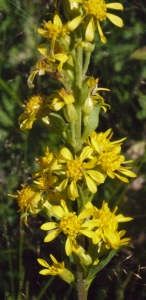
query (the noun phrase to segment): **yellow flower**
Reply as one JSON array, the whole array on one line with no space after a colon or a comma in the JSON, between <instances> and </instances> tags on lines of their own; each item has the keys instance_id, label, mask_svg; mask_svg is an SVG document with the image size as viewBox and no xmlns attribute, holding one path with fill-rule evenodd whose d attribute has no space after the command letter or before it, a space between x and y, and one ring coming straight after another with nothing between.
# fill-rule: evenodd
<instances>
[{"instance_id":1,"label":"yellow flower","mask_svg":"<svg viewBox=\"0 0 146 300\"><path fill-rule=\"evenodd\" d=\"M39 177L35 180L34 181L34 182L37 186L39 190L44 191L48 191L52 189L55 182L56 183L58 181L58 177L57 176L53 176L51 173L50 171L50 173L44 172L42 172L41 175L41 177Z\"/></svg>"},{"instance_id":2,"label":"yellow flower","mask_svg":"<svg viewBox=\"0 0 146 300\"><path fill-rule=\"evenodd\" d=\"M55 14L54 18L53 19L53 23L50 21L46 22L45 20L44 23L44 28L38 28L38 32L44 36L42 37L44 37L50 40L55 40L61 37L63 37L69 33L69 31L67 27L67 24L63 26L62 22L58 14Z\"/></svg>"},{"instance_id":3,"label":"yellow flower","mask_svg":"<svg viewBox=\"0 0 146 300\"><path fill-rule=\"evenodd\" d=\"M60 168L62 175L66 177L57 188L59 192L60 191L64 190L68 185L68 197L72 200L79 197L78 191L77 182L81 182L82 183L84 178L86 184L91 192L94 194L97 190L97 185L103 183L105 179L105 176L100 172L96 170L94 170L94 168L97 164L96 157L95 159L91 159L93 150L89 147L88 146L84 148L79 156L75 156L75 159L69 149L65 147L60 151L61 156L60 160L62 167L60 167ZM83 162L88 159L89 161L87 162Z\"/></svg>"},{"instance_id":4,"label":"yellow flower","mask_svg":"<svg viewBox=\"0 0 146 300\"><path fill-rule=\"evenodd\" d=\"M53 111L57 111L64 107L62 106L69 105L75 102L75 100L72 94L69 93L63 88L60 89L62 90L56 91L51 95L47 98L50 100L51 100L49 105L50 109L55 110Z\"/></svg>"},{"instance_id":5,"label":"yellow flower","mask_svg":"<svg viewBox=\"0 0 146 300\"><path fill-rule=\"evenodd\" d=\"M23 131L27 129L31 129L33 124L33 123L37 118L42 117L42 115L45 105L44 101L44 97L42 95L38 94L39 95L34 95L29 99L25 105L22 106L26 109L25 110L24 113L21 114L19 118L20 129Z\"/></svg>"},{"instance_id":6,"label":"yellow flower","mask_svg":"<svg viewBox=\"0 0 146 300\"><path fill-rule=\"evenodd\" d=\"M17 191L18 195L13 195L9 194L9 196L10 196L17 199L18 206L20 207L21 217L21 225L24 218L24 222L27 226L27 217L29 214L33 214L33 215L37 214L38 210L38 202L40 201L41 197L40 198L41 193L37 191L34 187L30 186L29 186L22 184L22 189Z\"/></svg>"},{"instance_id":7,"label":"yellow flower","mask_svg":"<svg viewBox=\"0 0 146 300\"><path fill-rule=\"evenodd\" d=\"M105 243L105 247L108 249L112 248L114 249L118 249L119 247L128 245L130 242L130 238L126 238L122 239L120 238L127 232L124 230L121 231L117 232L119 231L114 232L108 229L106 229L105 228L104 233L103 239Z\"/></svg>"},{"instance_id":8,"label":"yellow flower","mask_svg":"<svg viewBox=\"0 0 146 300\"><path fill-rule=\"evenodd\" d=\"M52 266L48 264L45 260L39 258L38 260L37 258L38 263L44 267L46 268L42 270L39 273L42 275L53 275L53 276L57 275L61 277L64 280L69 283L70 283L74 280L74 276L73 275L69 270L64 267L64 262L59 263L52 254L51 256L50 254L51 261L52 259L53 264Z\"/></svg>"},{"instance_id":9,"label":"yellow flower","mask_svg":"<svg viewBox=\"0 0 146 300\"><path fill-rule=\"evenodd\" d=\"M123 5L117 2L111 3L106 4L104 0L79 0L75 1L69 0L71 2L76 2L82 5L83 11L83 16L80 16L80 22L82 21L84 17L87 17L87 21L89 18L89 20L85 33L85 38L88 42L92 42L94 38L95 28L97 27L102 43L106 43L106 39L102 31L100 24L100 22L104 21L108 18L113 24L119 27L123 27L123 22L121 18L115 15L110 13L107 11L108 9L123 10Z\"/></svg>"},{"instance_id":10,"label":"yellow flower","mask_svg":"<svg viewBox=\"0 0 146 300\"><path fill-rule=\"evenodd\" d=\"M131 177L136 177L135 173L129 170L131 168L129 167L123 166L123 164L131 163L133 161L125 161L125 157L124 156L120 154L122 141L126 139L124 138L123 138L119 140L111 142L110 140L113 134L109 128L106 132L102 132L98 134L96 132L92 132L86 142L94 151L93 153L97 158L97 167L99 167L99 170L104 173L108 176L112 178L112 179L116 177L125 182L129 182L129 181L125 176ZM122 175L121 174L126 175L124 176L120 176Z\"/></svg>"},{"instance_id":11,"label":"yellow flower","mask_svg":"<svg viewBox=\"0 0 146 300\"><path fill-rule=\"evenodd\" d=\"M56 159L54 154L51 152L50 151L48 147L46 149L45 155L39 158L36 158L37 163L39 164L42 169L47 169L51 167Z\"/></svg>"},{"instance_id":12,"label":"yellow flower","mask_svg":"<svg viewBox=\"0 0 146 300\"><path fill-rule=\"evenodd\" d=\"M106 248L110 247L116 249L121 245L124 245L124 243L129 243L129 238L120 241L120 237L124 235L126 231L121 231L119 232L117 231L118 227L118 223L131 221L134 218L129 217L125 217L121 214L115 215L117 211L118 207L115 207L114 211L112 213L110 210L107 202L106 204L104 200L101 209L96 209L98 208L94 207L93 219L97 220L97 224L98 230L97 228L95 232L97 236L93 238L93 243L96 244L102 241L102 240L107 243ZM91 203L86 204L86 208L90 208L93 207Z\"/></svg>"},{"instance_id":13,"label":"yellow flower","mask_svg":"<svg viewBox=\"0 0 146 300\"><path fill-rule=\"evenodd\" d=\"M96 225L96 220L87 220L93 213L93 207L85 209L77 216L75 212L70 212L68 209L64 200L61 200L61 206L53 206L52 208L52 212L58 221L56 222L48 222L42 225L41 228L43 230L49 231L47 235L44 240L44 242L49 242L56 238L60 233L61 232L63 232L67 237L67 239L65 245L65 249L67 256L71 255L72 251L74 251L74 246L76 237L80 234L82 234L90 238L94 238L95 234L92 230Z\"/></svg>"},{"instance_id":14,"label":"yellow flower","mask_svg":"<svg viewBox=\"0 0 146 300\"><path fill-rule=\"evenodd\" d=\"M100 99L101 103L101 106L103 109L105 113L107 111L107 107L111 108L110 107L110 105L106 104L104 101L103 97L102 97L97 93L100 91L110 91L109 89L105 88L99 88L98 85L99 78L95 79L94 77L89 77L88 81L87 79L87 84L89 88L90 94L90 96L95 106L99 101Z\"/></svg>"},{"instance_id":15,"label":"yellow flower","mask_svg":"<svg viewBox=\"0 0 146 300\"><path fill-rule=\"evenodd\" d=\"M124 166L122 165L128 163L132 161L125 161L125 157L122 155L120 155L121 149L120 145L119 147L115 146L115 149L112 150L107 152L103 152L99 154L97 164L106 175L113 179L116 177L120 179L122 181L128 183L129 181L125 176L132 177L136 177L136 174L128 169L130 169L130 167ZM123 176L121 175L126 175L124 176ZM119 174L120 173L122 174Z\"/></svg>"},{"instance_id":16,"label":"yellow flower","mask_svg":"<svg viewBox=\"0 0 146 300\"><path fill-rule=\"evenodd\" d=\"M113 133L111 129L109 129L105 132L96 133L95 131L92 132L86 142L87 144L91 146L91 147L94 151L95 155L105 152L110 151L116 148L116 147L120 148L119 147L125 139L126 138L123 138L119 140L111 142L112 141L110 141L113 135Z\"/></svg>"},{"instance_id":17,"label":"yellow flower","mask_svg":"<svg viewBox=\"0 0 146 300\"><path fill-rule=\"evenodd\" d=\"M34 87L33 81L37 73L40 76L44 75L46 73L50 74L50 75L58 70L60 72L62 69L63 64L67 61L68 57L66 53L62 52L63 53L59 53L52 55L48 55L47 52L47 48L45 44L41 44L40 46L39 44L38 50L41 54L42 55L40 59L36 64L35 66L31 68L30 75L27 82L29 87ZM59 74L55 76L58 76L59 78Z\"/></svg>"}]
</instances>

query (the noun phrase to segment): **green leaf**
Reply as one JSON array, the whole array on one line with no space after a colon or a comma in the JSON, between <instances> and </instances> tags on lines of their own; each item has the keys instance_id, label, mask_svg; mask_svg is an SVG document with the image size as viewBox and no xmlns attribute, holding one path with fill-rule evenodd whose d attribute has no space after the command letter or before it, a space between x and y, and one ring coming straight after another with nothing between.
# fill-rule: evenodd
<instances>
[{"instance_id":1,"label":"green leaf","mask_svg":"<svg viewBox=\"0 0 146 300\"><path fill-rule=\"evenodd\" d=\"M95 105L89 117L88 122L83 131L82 138L81 138L83 142L90 134L90 133L96 129L98 125L99 121L99 115L101 107L101 100L99 100L98 104Z\"/></svg>"},{"instance_id":2,"label":"green leaf","mask_svg":"<svg viewBox=\"0 0 146 300\"><path fill-rule=\"evenodd\" d=\"M133 53L132 52L131 58L141 60L146 60L146 46L143 47L138 49Z\"/></svg>"},{"instance_id":3,"label":"green leaf","mask_svg":"<svg viewBox=\"0 0 146 300\"><path fill-rule=\"evenodd\" d=\"M100 261L98 265L94 266L91 267L88 274L87 278L85 280L86 285L86 289L88 290L91 283L95 277L96 274L106 266L115 255L117 252L118 251L114 249L110 251L108 255L108 256Z\"/></svg>"}]
</instances>

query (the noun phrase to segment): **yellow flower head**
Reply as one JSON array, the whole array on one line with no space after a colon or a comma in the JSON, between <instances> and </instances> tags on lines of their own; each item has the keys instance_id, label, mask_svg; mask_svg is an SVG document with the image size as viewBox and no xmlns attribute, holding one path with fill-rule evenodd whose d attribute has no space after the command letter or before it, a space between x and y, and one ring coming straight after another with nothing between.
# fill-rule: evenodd
<instances>
[{"instance_id":1,"label":"yellow flower head","mask_svg":"<svg viewBox=\"0 0 146 300\"><path fill-rule=\"evenodd\" d=\"M42 275L51 275L55 276L57 275L61 277L64 280L69 283L70 283L74 280L74 276L73 275L69 270L64 267L64 262L59 263L52 254L50 257L53 263L53 265L49 265L45 260L39 258L38 260L37 258L38 263L44 267L46 268L42 270L39 273Z\"/></svg>"},{"instance_id":2,"label":"yellow flower head","mask_svg":"<svg viewBox=\"0 0 146 300\"><path fill-rule=\"evenodd\" d=\"M39 177L35 180L34 181L34 182L37 186L39 190L44 191L48 191L52 189L54 184L58 181L58 177L57 176L53 176L51 173L50 171L50 173L44 172L42 172L41 175L41 177Z\"/></svg>"},{"instance_id":3,"label":"yellow flower head","mask_svg":"<svg viewBox=\"0 0 146 300\"><path fill-rule=\"evenodd\" d=\"M44 240L45 242L49 242L51 241L58 236L60 232L63 232L67 237L67 239L65 245L65 250L67 255L69 256L74 250L74 241L79 234L82 234L90 238L93 238L95 234L91 231L96 225L96 221L94 220L85 220L88 218L93 214L93 208L88 208L84 210L77 216L75 212L70 212L68 209L64 200L61 200L61 206L53 206L52 208L52 212L58 221L59 222L48 222L42 225L41 228L43 230L49 231L47 235Z\"/></svg>"},{"instance_id":4,"label":"yellow flower head","mask_svg":"<svg viewBox=\"0 0 146 300\"><path fill-rule=\"evenodd\" d=\"M26 109L25 110L24 113L21 114L19 118L20 129L24 131L24 130L29 129L31 129L34 121L38 118L40 118L43 116L43 112L45 105L44 101L44 97L40 94L36 95L34 95L29 99L25 105L22 106Z\"/></svg>"},{"instance_id":5,"label":"yellow flower head","mask_svg":"<svg viewBox=\"0 0 146 300\"><path fill-rule=\"evenodd\" d=\"M75 100L72 94L69 94L63 87L61 90L57 91L51 95L50 95L48 99L50 100L50 104L49 105L50 109L55 110L53 111L57 111L60 110L63 106L71 104L75 102Z\"/></svg>"},{"instance_id":6,"label":"yellow flower head","mask_svg":"<svg viewBox=\"0 0 146 300\"><path fill-rule=\"evenodd\" d=\"M45 169L50 168L50 167L53 163L55 159L55 158L54 154L50 151L48 147L46 149L45 155L39 158L36 158L37 163L39 164L42 169Z\"/></svg>"},{"instance_id":7,"label":"yellow flower head","mask_svg":"<svg viewBox=\"0 0 146 300\"><path fill-rule=\"evenodd\" d=\"M90 77L88 83L87 81L87 85L90 87L91 93L91 97L93 101L94 105L96 105L99 101L100 99L101 103L101 106L103 109L105 113L107 110L107 108L110 108L110 105L105 103L103 97L100 96L98 92L101 91L110 91L109 89L105 88L100 88L98 87L98 83L99 79L97 79L99 78L95 79L92 77Z\"/></svg>"},{"instance_id":8,"label":"yellow flower head","mask_svg":"<svg viewBox=\"0 0 146 300\"><path fill-rule=\"evenodd\" d=\"M108 249L113 248L113 249L117 249L123 246L125 246L129 244L130 242L130 238L126 238L122 239L120 238L127 232L124 230L122 230L118 232L119 231L114 232L108 229L106 229L105 228L104 233L103 239L105 243L105 247Z\"/></svg>"},{"instance_id":9,"label":"yellow flower head","mask_svg":"<svg viewBox=\"0 0 146 300\"><path fill-rule=\"evenodd\" d=\"M60 151L61 156L60 160L62 167L60 167L60 171L65 178L57 188L59 192L60 191L64 190L68 185L68 197L72 200L73 200L79 197L78 191L77 182L81 183L85 182L89 189L92 193L96 193L97 189L97 185L103 183L105 179L105 176L100 172L94 169L96 165L97 164L96 159L92 159L92 154L93 150L89 147L87 145L82 151L80 155L78 156L73 157L73 156L69 149L65 147Z\"/></svg>"},{"instance_id":10,"label":"yellow flower head","mask_svg":"<svg viewBox=\"0 0 146 300\"><path fill-rule=\"evenodd\" d=\"M100 153L99 158L98 156L97 166L99 166L107 175L108 176L113 179L116 177L120 179L122 181L127 183L130 181L125 177L126 176L131 177L136 177L136 174L128 169L130 169L130 167L123 166L123 164L126 164L132 161L125 161L125 157L124 156L120 154L121 149L120 145L119 147L115 146L115 149L106 152ZM121 176L124 175L126 175L125 176ZM119 174L120 173L122 174Z\"/></svg>"},{"instance_id":11,"label":"yellow flower head","mask_svg":"<svg viewBox=\"0 0 146 300\"><path fill-rule=\"evenodd\" d=\"M111 129L109 129L105 132L96 133L94 130L91 134L86 142L94 151L95 156L96 155L104 152L111 151L111 150L116 148L117 146L119 150L119 147L125 139L126 138L123 138L119 140L111 142L112 141L110 141L113 135L113 133Z\"/></svg>"},{"instance_id":12,"label":"yellow flower head","mask_svg":"<svg viewBox=\"0 0 146 300\"><path fill-rule=\"evenodd\" d=\"M103 133L103 132L97 134L96 132L92 132L86 142L92 149L93 150L93 154L97 157L97 166L99 166L99 170L108 176L112 178L112 179L116 177L125 182L129 182L125 176L136 177L135 173L129 170L130 168L131 167L126 167L122 165L125 164L132 162L130 161L125 161L125 157L119 153L121 153L121 145L124 139L126 138L123 138L119 140L111 142L110 140L113 134L110 128L107 131ZM118 173L122 173L124 176L122 176Z\"/></svg>"},{"instance_id":13,"label":"yellow flower head","mask_svg":"<svg viewBox=\"0 0 146 300\"><path fill-rule=\"evenodd\" d=\"M56 72L56 70L58 70L58 74L62 69L63 64L67 61L68 57L66 53L64 53L64 52L51 55L48 54L47 48L45 44L41 44L40 46L39 44L38 50L41 54L41 58L38 61L35 66L31 68L30 74L27 81L28 85L30 88L34 87L33 81L37 73L40 76L45 75L43 74L47 73L51 76L52 73ZM58 78L62 75L56 74L56 78L58 75ZM55 78L55 75L54 76Z\"/></svg>"},{"instance_id":14,"label":"yellow flower head","mask_svg":"<svg viewBox=\"0 0 146 300\"><path fill-rule=\"evenodd\" d=\"M101 209L96 209L98 208L94 207L95 210L93 215L93 219L96 219L98 228L95 232L97 237L93 238L93 243L96 244L100 242L102 240L107 242L108 240L108 244L110 243L112 248L116 249L116 242L117 244L117 248L119 244L120 246L119 238L117 241L116 237L117 235L117 238L120 237L120 233L117 232L118 227L118 223L123 222L127 222L132 220L132 218L130 217L125 217L121 214L116 215L116 210L117 212L118 207L115 208L113 212L111 212L108 206L108 205L104 200ZM88 207L92 207L92 204L88 205ZM115 238L113 238L113 242L111 236L115 236ZM129 241L129 239L126 240Z\"/></svg>"},{"instance_id":15,"label":"yellow flower head","mask_svg":"<svg viewBox=\"0 0 146 300\"><path fill-rule=\"evenodd\" d=\"M61 37L63 37L69 33L69 31L66 24L63 26L62 22L58 14L55 14L54 19L53 17L53 22L49 21L48 22L44 21L44 28L38 28L38 32L44 36L42 37L44 37L50 40L55 40Z\"/></svg>"},{"instance_id":16,"label":"yellow flower head","mask_svg":"<svg viewBox=\"0 0 146 300\"><path fill-rule=\"evenodd\" d=\"M50 255L51 258L53 262L53 265L51 266L44 260L39 258L38 260L39 264L40 264L44 267L46 268L42 270L39 273L42 275L59 275L63 272L64 266L64 262L60 263L58 263L56 259L55 259L53 255Z\"/></svg>"},{"instance_id":17,"label":"yellow flower head","mask_svg":"<svg viewBox=\"0 0 146 300\"><path fill-rule=\"evenodd\" d=\"M85 33L85 37L86 41L91 42L92 42L94 38L95 28L97 27L102 43L106 43L106 39L102 31L100 24L100 22L104 21L108 18L113 24L119 27L123 27L123 22L121 18L115 15L110 13L107 11L108 9L123 10L123 5L117 2L111 3L106 4L104 0L80 0L72 1L74 0L69 0L72 4L72 2L76 2L80 4L83 10L83 12L78 23L81 23L84 18L87 17L87 21L89 19L88 25L87 25Z\"/></svg>"},{"instance_id":18,"label":"yellow flower head","mask_svg":"<svg viewBox=\"0 0 146 300\"><path fill-rule=\"evenodd\" d=\"M38 202L40 201L41 197L40 198L41 193L37 191L34 187L30 186L29 186L22 184L22 189L17 191L18 195L8 195L15 198L17 198L17 202L20 209L19 211L21 212L21 218L25 219L24 220L24 222L27 226L27 215L30 214L36 214L38 211Z\"/></svg>"}]
</instances>

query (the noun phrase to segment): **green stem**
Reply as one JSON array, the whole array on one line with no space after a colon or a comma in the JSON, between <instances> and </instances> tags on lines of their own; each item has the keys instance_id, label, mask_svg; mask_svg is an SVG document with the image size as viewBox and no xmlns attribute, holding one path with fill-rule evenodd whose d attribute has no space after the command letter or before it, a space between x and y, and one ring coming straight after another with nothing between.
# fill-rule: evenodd
<instances>
[{"instance_id":1,"label":"green stem","mask_svg":"<svg viewBox=\"0 0 146 300\"><path fill-rule=\"evenodd\" d=\"M77 113L78 113L78 117L76 121L75 128L75 134L76 146L75 150L76 152L81 149L82 144L81 141L81 108L78 104L79 101L77 100L79 99L82 87L82 77L83 59L83 50L81 46L78 46L76 52L76 77L75 90L75 94L76 104L75 102Z\"/></svg>"},{"instance_id":2,"label":"green stem","mask_svg":"<svg viewBox=\"0 0 146 300\"><path fill-rule=\"evenodd\" d=\"M82 77L84 78L84 76L85 76L89 66L90 61L91 53L86 53L85 56L85 61L83 69Z\"/></svg>"},{"instance_id":3,"label":"green stem","mask_svg":"<svg viewBox=\"0 0 146 300\"><path fill-rule=\"evenodd\" d=\"M73 143L73 147L75 148L76 146L75 133L75 121L74 121L70 123L71 135Z\"/></svg>"},{"instance_id":4,"label":"green stem","mask_svg":"<svg viewBox=\"0 0 146 300\"><path fill-rule=\"evenodd\" d=\"M21 300L22 298L21 293L23 286L24 277L23 268L22 258L23 248L23 232L21 228L20 229L20 234L19 249L19 289L18 300Z\"/></svg>"},{"instance_id":5,"label":"green stem","mask_svg":"<svg viewBox=\"0 0 146 300\"><path fill-rule=\"evenodd\" d=\"M15 295L14 282L14 274L13 276L14 272L12 263L12 259L11 250L9 246L9 241L7 237L7 242L8 258L9 269L10 275L10 281L11 293L12 299L15 299Z\"/></svg>"},{"instance_id":6,"label":"green stem","mask_svg":"<svg viewBox=\"0 0 146 300\"><path fill-rule=\"evenodd\" d=\"M77 284L78 296L78 300L87 300L86 286L83 278L83 269L82 271L81 266L79 262L77 264Z\"/></svg>"}]
</instances>

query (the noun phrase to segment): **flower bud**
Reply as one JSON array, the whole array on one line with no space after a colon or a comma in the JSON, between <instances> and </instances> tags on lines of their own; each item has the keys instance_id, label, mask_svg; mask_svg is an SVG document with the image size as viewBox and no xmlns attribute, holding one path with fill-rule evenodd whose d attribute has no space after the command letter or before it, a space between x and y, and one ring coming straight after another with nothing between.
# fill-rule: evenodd
<instances>
[{"instance_id":1,"label":"flower bud","mask_svg":"<svg viewBox=\"0 0 146 300\"><path fill-rule=\"evenodd\" d=\"M69 104L64 106L63 108L63 112L65 117L67 121L67 122L71 122L76 120L77 118L77 112L73 104L71 103Z\"/></svg>"},{"instance_id":2,"label":"flower bud","mask_svg":"<svg viewBox=\"0 0 146 300\"><path fill-rule=\"evenodd\" d=\"M85 40L83 49L84 53L90 53L94 51L95 47L95 43L91 43L87 41L86 42Z\"/></svg>"},{"instance_id":3,"label":"flower bud","mask_svg":"<svg viewBox=\"0 0 146 300\"><path fill-rule=\"evenodd\" d=\"M68 283L71 283L74 279L74 275L70 272L72 271L67 270L69 269L64 268L62 273L59 275L62 279Z\"/></svg>"},{"instance_id":4,"label":"flower bud","mask_svg":"<svg viewBox=\"0 0 146 300\"><path fill-rule=\"evenodd\" d=\"M83 108L83 112L84 116L89 116L91 113L94 107L94 104L92 99L89 95L88 97L85 101Z\"/></svg>"},{"instance_id":5,"label":"flower bud","mask_svg":"<svg viewBox=\"0 0 146 300\"><path fill-rule=\"evenodd\" d=\"M73 248L73 251L79 258L84 265L90 265L92 263L92 259L90 255L86 252L85 251L83 247L78 245L79 244L75 244Z\"/></svg>"}]
</instances>

